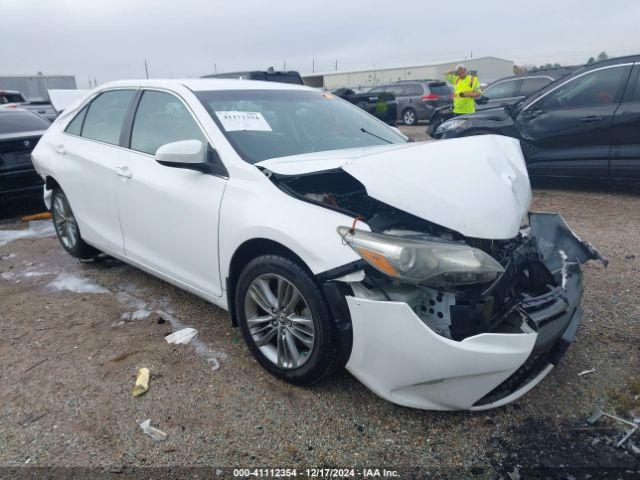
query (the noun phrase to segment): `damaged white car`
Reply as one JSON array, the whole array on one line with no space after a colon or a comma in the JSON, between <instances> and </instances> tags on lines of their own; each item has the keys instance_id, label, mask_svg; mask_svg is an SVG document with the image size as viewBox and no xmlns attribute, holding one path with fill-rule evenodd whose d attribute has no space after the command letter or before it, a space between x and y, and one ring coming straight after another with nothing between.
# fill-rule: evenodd
<instances>
[{"instance_id":1,"label":"damaged white car","mask_svg":"<svg viewBox=\"0 0 640 480\"><path fill-rule=\"evenodd\" d=\"M257 361L275 376L296 384L312 384L344 366L376 394L397 404L424 409L488 409L514 401L536 385L558 361L574 337L581 318L582 275L579 264L596 258L606 262L593 247L577 238L558 215L527 213L532 194L519 145L515 139L491 135L428 143L410 143L401 133L339 98L307 87L249 81L200 79L117 82L104 85L67 110L51 126L33 152L34 164L46 183L44 194L63 248L76 257L91 258L103 251L229 310Z\"/></svg>"}]
</instances>

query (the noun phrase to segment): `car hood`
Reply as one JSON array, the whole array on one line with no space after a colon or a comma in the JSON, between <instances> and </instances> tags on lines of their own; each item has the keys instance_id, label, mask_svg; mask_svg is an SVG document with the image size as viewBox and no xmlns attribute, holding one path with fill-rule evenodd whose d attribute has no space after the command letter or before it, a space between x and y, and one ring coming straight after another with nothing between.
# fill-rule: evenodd
<instances>
[{"instance_id":1,"label":"car hood","mask_svg":"<svg viewBox=\"0 0 640 480\"><path fill-rule=\"evenodd\" d=\"M483 109L479 109L474 113L464 115L456 118L468 120L475 119L500 120L504 120L510 117L503 106L498 107L488 107Z\"/></svg>"},{"instance_id":2,"label":"car hood","mask_svg":"<svg viewBox=\"0 0 640 480\"><path fill-rule=\"evenodd\" d=\"M307 154L266 160L255 164L280 175L303 175L340 168L362 183L371 197L413 215L456 231L466 236L487 239L506 239L516 237L531 200L531 191L527 172L518 141L512 138L495 135L483 135L434 142L412 143Z\"/></svg>"}]
</instances>

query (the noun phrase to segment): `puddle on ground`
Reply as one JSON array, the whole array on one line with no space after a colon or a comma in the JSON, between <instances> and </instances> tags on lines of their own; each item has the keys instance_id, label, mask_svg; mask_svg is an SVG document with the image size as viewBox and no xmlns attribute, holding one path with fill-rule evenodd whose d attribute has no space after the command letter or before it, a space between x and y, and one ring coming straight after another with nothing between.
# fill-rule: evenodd
<instances>
[{"instance_id":1,"label":"puddle on ground","mask_svg":"<svg viewBox=\"0 0 640 480\"><path fill-rule=\"evenodd\" d=\"M29 222L29 228L21 230L0 230L0 247L18 239L31 238L42 238L51 236L55 236L55 230L52 222L48 220L37 220Z\"/></svg>"},{"instance_id":2,"label":"puddle on ground","mask_svg":"<svg viewBox=\"0 0 640 480\"><path fill-rule=\"evenodd\" d=\"M65 273L61 273L51 282L46 285L47 288L57 291L65 290L77 293L94 293L98 294L111 292L109 290L94 282L86 278L71 274Z\"/></svg>"}]
</instances>

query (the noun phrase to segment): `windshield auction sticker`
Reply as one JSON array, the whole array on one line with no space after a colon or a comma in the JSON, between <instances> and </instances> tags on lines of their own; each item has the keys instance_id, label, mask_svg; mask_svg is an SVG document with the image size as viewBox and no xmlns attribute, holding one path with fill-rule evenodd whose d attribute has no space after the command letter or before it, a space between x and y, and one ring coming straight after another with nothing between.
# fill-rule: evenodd
<instances>
[{"instance_id":1,"label":"windshield auction sticker","mask_svg":"<svg viewBox=\"0 0 640 480\"><path fill-rule=\"evenodd\" d=\"M222 124L223 128L227 131L241 131L245 130L258 131L273 131L261 112L235 111L216 111L216 115Z\"/></svg>"}]
</instances>

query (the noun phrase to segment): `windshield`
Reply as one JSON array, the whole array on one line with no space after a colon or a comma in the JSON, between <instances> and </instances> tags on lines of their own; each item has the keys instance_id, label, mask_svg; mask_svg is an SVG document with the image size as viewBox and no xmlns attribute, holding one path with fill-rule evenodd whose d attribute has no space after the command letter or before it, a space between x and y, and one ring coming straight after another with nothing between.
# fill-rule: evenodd
<instances>
[{"instance_id":1,"label":"windshield","mask_svg":"<svg viewBox=\"0 0 640 480\"><path fill-rule=\"evenodd\" d=\"M251 163L273 158L316 152L390 144L405 143L406 139L377 119L349 103L335 96L325 92L306 90L230 90L195 92L221 130L243 159Z\"/></svg>"},{"instance_id":2,"label":"windshield","mask_svg":"<svg viewBox=\"0 0 640 480\"><path fill-rule=\"evenodd\" d=\"M10 112L0 112L0 134L9 134L21 132L26 132L46 130L51 125L48 121L38 115L24 111L12 111Z\"/></svg>"}]
</instances>

